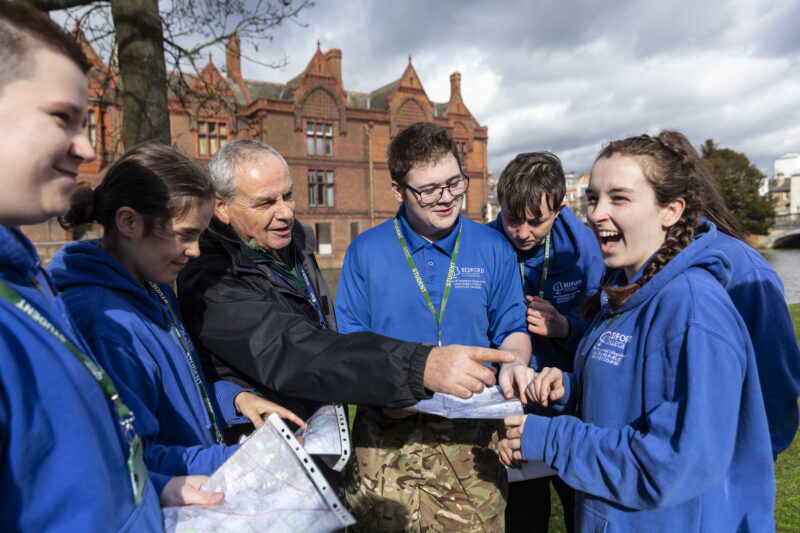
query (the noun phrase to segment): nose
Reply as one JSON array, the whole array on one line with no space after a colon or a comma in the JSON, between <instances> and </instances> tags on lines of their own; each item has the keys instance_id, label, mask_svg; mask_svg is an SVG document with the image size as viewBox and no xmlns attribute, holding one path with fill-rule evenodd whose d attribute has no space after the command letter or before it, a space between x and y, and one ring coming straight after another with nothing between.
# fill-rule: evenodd
<instances>
[{"instance_id":1,"label":"nose","mask_svg":"<svg viewBox=\"0 0 800 533\"><path fill-rule=\"evenodd\" d=\"M277 206L277 211L276 216L283 220L290 220L294 218L294 209L295 205L294 200L280 200Z\"/></svg>"},{"instance_id":2,"label":"nose","mask_svg":"<svg viewBox=\"0 0 800 533\"><path fill-rule=\"evenodd\" d=\"M81 128L80 132L76 134L73 138L70 153L75 157L81 159L82 163L93 161L96 157L96 152L89 139L85 129Z\"/></svg>"},{"instance_id":3,"label":"nose","mask_svg":"<svg viewBox=\"0 0 800 533\"><path fill-rule=\"evenodd\" d=\"M521 223L517 231L517 235L518 239L523 240L527 240L531 233L530 229L527 223Z\"/></svg>"},{"instance_id":4,"label":"nose","mask_svg":"<svg viewBox=\"0 0 800 533\"><path fill-rule=\"evenodd\" d=\"M190 242L188 246L185 251L185 256L189 258L196 258L200 256L199 239Z\"/></svg>"},{"instance_id":5,"label":"nose","mask_svg":"<svg viewBox=\"0 0 800 533\"><path fill-rule=\"evenodd\" d=\"M586 209L586 213L587 219L591 224L595 225L599 222L603 220L607 217L607 210L605 204L598 199L594 204L588 204Z\"/></svg>"}]
</instances>

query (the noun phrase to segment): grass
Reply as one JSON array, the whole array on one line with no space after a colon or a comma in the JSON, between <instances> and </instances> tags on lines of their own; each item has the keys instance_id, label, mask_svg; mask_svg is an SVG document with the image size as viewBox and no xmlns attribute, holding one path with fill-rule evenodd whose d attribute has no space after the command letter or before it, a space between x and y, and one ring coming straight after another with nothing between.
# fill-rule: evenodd
<instances>
[{"instance_id":1,"label":"grass","mask_svg":"<svg viewBox=\"0 0 800 533\"><path fill-rule=\"evenodd\" d=\"M789 532L798 530L800 523L800 433L798 433L792 444L787 450L780 454L775 464L776 492L776 498L775 515L777 532ZM566 532L563 516L563 509L559 498L551 484L551 501L550 532ZM800 303L789 306L797 337L800 339ZM350 406L350 421L351 427L355 410L355 406Z\"/></svg>"}]
</instances>

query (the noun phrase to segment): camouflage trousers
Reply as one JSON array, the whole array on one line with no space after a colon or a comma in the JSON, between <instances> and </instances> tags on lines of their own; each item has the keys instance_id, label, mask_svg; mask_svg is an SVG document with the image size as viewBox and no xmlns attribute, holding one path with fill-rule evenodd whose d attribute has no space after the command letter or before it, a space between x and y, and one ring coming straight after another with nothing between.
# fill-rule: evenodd
<instances>
[{"instance_id":1,"label":"camouflage trousers","mask_svg":"<svg viewBox=\"0 0 800 533\"><path fill-rule=\"evenodd\" d=\"M359 407L354 424L352 438L354 453L345 472L346 502L358 522L352 530L360 532L496 532L504 530L504 516L507 494L507 476L497 454L497 426L495 422L476 420L450 420L431 415L416 414L404 419L394 419L383 415L379 409Z\"/></svg>"}]
</instances>

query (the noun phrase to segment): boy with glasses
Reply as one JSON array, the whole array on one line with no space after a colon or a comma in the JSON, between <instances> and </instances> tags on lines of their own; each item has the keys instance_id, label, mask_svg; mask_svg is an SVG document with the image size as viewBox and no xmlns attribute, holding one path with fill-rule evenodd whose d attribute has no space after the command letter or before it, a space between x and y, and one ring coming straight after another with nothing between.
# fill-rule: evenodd
<instances>
[{"instance_id":1,"label":"boy with glasses","mask_svg":"<svg viewBox=\"0 0 800 533\"><path fill-rule=\"evenodd\" d=\"M516 383L525 387L531 344L525 329L525 308L513 250L501 235L458 214L470 180L461 170L455 142L446 128L430 123L415 123L399 133L388 148L393 193L401 205L396 217L358 236L347 250L337 292L336 317L341 332L371 331L405 340L438 344L495 345L516 355L516 361L502 365L498 381L509 397ZM453 420L405 411L359 407L353 433L355 456L346 475L347 499L358 521L357 531L502 531L507 482L504 470L498 461L496 424L484 420Z\"/></svg>"}]
</instances>

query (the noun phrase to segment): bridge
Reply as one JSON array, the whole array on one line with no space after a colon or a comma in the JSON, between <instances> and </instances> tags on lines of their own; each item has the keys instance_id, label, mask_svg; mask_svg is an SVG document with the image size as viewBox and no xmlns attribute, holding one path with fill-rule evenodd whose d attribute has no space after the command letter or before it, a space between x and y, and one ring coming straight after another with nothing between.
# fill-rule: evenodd
<instances>
[{"instance_id":1,"label":"bridge","mask_svg":"<svg viewBox=\"0 0 800 533\"><path fill-rule=\"evenodd\" d=\"M759 246L766 248L800 248L800 213L783 215L777 215L774 223L767 236L759 236L758 241Z\"/></svg>"}]
</instances>

